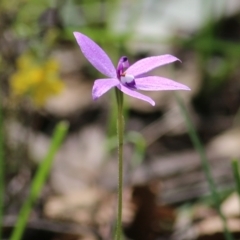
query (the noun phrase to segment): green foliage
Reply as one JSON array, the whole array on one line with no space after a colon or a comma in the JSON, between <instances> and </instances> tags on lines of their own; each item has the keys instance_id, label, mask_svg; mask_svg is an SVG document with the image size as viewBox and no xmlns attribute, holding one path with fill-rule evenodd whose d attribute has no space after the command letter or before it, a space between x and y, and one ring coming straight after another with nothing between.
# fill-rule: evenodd
<instances>
[{"instance_id":1,"label":"green foliage","mask_svg":"<svg viewBox=\"0 0 240 240\"><path fill-rule=\"evenodd\" d=\"M4 121L2 107L2 101L0 101L0 239L2 239L2 227L4 212L4 200L5 182L5 173L4 148Z\"/></svg>"},{"instance_id":2,"label":"green foliage","mask_svg":"<svg viewBox=\"0 0 240 240\"><path fill-rule=\"evenodd\" d=\"M234 159L233 161L232 159L232 168L235 181L236 185L236 189L239 195L239 199L240 197L240 170L239 161L238 159Z\"/></svg>"},{"instance_id":3,"label":"green foliage","mask_svg":"<svg viewBox=\"0 0 240 240\"><path fill-rule=\"evenodd\" d=\"M199 154L201 161L202 166L207 180L214 204L215 208L217 209L218 213L222 220L224 228L224 233L226 240L232 240L234 239L232 235L227 226L225 217L222 212L220 206L221 201L220 196L217 190L211 170L210 165L207 158L204 147L201 142L196 131L194 126L188 113L182 100L178 94L175 94L176 99L182 114L185 120L186 125L188 130L188 133L192 141L194 147Z\"/></svg>"},{"instance_id":4,"label":"green foliage","mask_svg":"<svg viewBox=\"0 0 240 240\"><path fill-rule=\"evenodd\" d=\"M20 211L18 217L14 230L10 238L12 240L21 240L22 236L23 233L25 228L31 211L47 179L49 172L50 172L53 161L58 149L59 149L63 140L67 133L68 129L68 124L65 122L60 122L56 127L53 135L51 144L50 144L48 152L46 156L40 164L37 171L32 183L29 195L27 198Z\"/></svg>"},{"instance_id":5,"label":"green foliage","mask_svg":"<svg viewBox=\"0 0 240 240\"><path fill-rule=\"evenodd\" d=\"M203 99L207 102L211 97L213 93L224 87L227 82L234 74L240 63L239 57L240 53L240 46L237 39L238 37L234 40L231 36L223 36L222 31L226 30L223 22L228 20L224 19L225 15L227 1L223 0L224 1L219 1L218 6L216 6L216 1L202 1L201 11L202 9L202 15L205 20L205 24L200 30L190 37L186 39L177 39L176 44L181 46L187 51L192 51L197 54L199 68L201 69L202 78L203 80L202 87L201 91L197 97L199 99L198 103L200 104L201 100ZM218 8L218 16L217 20L213 16L217 14L215 13L214 8Z\"/></svg>"},{"instance_id":6,"label":"green foliage","mask_svg":"<svg viewBox=\"0 0 240 240\"><path fill-rule=\"evenodd\" d=\"M39 33L39 25L38 20L41 15L48 6L49 8L49 3L46 1L38 1L34 0L36 1L27 1L20 6L19 9L16 9L16 15L15 20L13 25L13 29L16 35L21 38L30 38L35 35Z\"/></svg>"}]
</instances>

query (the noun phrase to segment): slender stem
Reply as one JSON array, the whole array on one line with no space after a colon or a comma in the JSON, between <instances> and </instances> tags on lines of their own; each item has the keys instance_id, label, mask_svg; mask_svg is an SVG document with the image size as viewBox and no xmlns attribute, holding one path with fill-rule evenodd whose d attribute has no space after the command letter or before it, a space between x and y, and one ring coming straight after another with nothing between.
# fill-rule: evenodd
<instances>
[{"instance_id":1,"label":"slender stem","mask_svg":"<svg viewBox=\"0 0 240 240\"><path fill-rule=\"evenodd\" d=\"M118 110L117 121L117 125L118 145L118 175L119 173L118 180L118 210L117 217L116 236L116 240L120 240L121 239L122 227L122 199L123 179L123 138L124 126L123 107L123 93L119 90L116 87L116 94Z\"/></svg>"},{"instance_id":2,"label":"slender stem","mask_svg":"<svg viewBox=\"0 0 240 240\"><path fill-rule=\"evenodd\" d=\"M60 147L63 140L67 133L68 127L68 123L64 122L60 122L55 128L51 143L48 152L43 160L40 165L32 182L29 195L26 199L18 215L14 230L13 230L12 234L9 239L12 240L21 240L30 214L34 204L36 201L46 181L52 165L55 155Z\"/></svg>"},{"instance_id":3,"label":"slender stem","mask_svg":"<svg viewBox=\"0 0 240 240\"><path fill-rule=\"evenodd\" d=\"M185 119L186 125L188 129L189 135L193 143L195 148L198 152L199 153L203 169L211 192L212 198L213 198L215 207L221 219L222 219L224 231L224 235L226 240L234 240L233 236L229 230L227 224L226 219L220 208L221 200L214 181L211 171L207 156L203 146L200 140L192 122L190 117L184 104L181 98L178 94L175 94L176 99L182 112Z\"/></svg>"},{"instance_id":4,"label":"slender stem","mask_svg":"<svg viewBox=\"0 0 240 240\"><path fill-rule=\"evenodd\" d=\"M239 160L237 159L233 159L232 162L232 169L236 185L236 189L238 194L239 202L239 208L240 206L240 175Z\"/></svg>"},{"instance_id":5,"label":"slender stem","mask_svg":"<svg viewBox=\"0 0 240 240\"><path fill-rule=\"evenodd\" d=\"M5 182L4 183L5 176L4 178L5 170L4 153L4 129L3 114L2 103L0 103L0 240L4 237L2 236L3 224L4 206L4 188Z\"/></svg>"}]
</instances>

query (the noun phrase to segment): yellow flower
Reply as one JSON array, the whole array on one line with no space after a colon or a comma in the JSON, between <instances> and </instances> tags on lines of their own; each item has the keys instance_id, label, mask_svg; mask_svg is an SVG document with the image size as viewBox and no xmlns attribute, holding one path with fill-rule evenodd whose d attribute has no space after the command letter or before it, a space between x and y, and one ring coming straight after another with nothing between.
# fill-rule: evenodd
<instances>
[{"instance_id":1,"label":"yellow flower","mask_svg":"<svg viewBox=\"0 0 240 240\"><path fill-rule=\"evenodd\" d=\"M35 105L39 106L43 106L49 98L60 93L63 88L63 83L59 77L59 68L58 64L54 59L50 59L43 63L37 61L32 55L28 54L24 54L19 57L17 61L17 70L10 78L10 85L11 91L14 96L28 96L31 98Z\"/></svg>"}]
</instances>

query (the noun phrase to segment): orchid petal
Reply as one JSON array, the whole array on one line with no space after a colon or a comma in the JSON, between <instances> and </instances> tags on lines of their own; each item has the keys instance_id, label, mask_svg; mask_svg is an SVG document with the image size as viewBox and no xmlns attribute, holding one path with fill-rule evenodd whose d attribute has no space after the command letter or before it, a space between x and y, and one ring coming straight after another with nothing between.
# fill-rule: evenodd
<instances>
[{"instance_id":1,"label":"orchid petal","mask_svg":"<svg viewBox=\"0 0 240 240\"><path fill-rule=\"evenodd\" d=\"M167 54L165 55L149 57L142 59L138 61L129 67L126 71L127 74L130 74L135 76L136 77L140 75L148 72L160 66L171 63L178 60L179 61L180 61L179 59L171 55Z\"/></svg>"},{"instance_id":2,"label":"orchid petal","mask_svg":"<svg viewBox=\"0 0 240 240\"><path fill-rule=\"evenodd\" d=\"M165 78L156 76L148 76L150 77L138 78L135 79L136 89L141 90L151 91L166 90L189 90L191 89L183 84L177 82L170 79Z\"/></svg>"},{"instance_id":3,"label":"orchid petal","mask_svg":"<svg viewBox=\"0 0 240 240\"><path fill-rule=\"evenodd\" d=\"M116 77L116 70L112 62L108 56L104 51L103 49L99 47L96 43L86 36L78 32L74 32L74 35L79 46L83 54L94 67L100 72L106 76L113 78Z\"/></svg>"},{"instance_id":4,"label":"orchid petal","mask_svg":"<svg viewBox=\"0 0 240 240\"><path fill-rule=\"evenodd\" d=\"M92 94L93 100L96 100L112 88L120 84L118 79L112 78L109 78L105 79L101 79L95 80L94 85L92 90Z\"/></svg>"},{"instance_id":5,"label":"orchid petal","mask_svg":"<svg viewBox=\"0 0 240 240\"><path fill-rule=\"evenodd\" d=\"M123 92L128 95L132 97L137 98L150 103L150 104L154 106L155 104L155 103L151 98L144 95L131 89L126 87L121 84L121 85L116 86Z\"/></svg>"}]
</instances>

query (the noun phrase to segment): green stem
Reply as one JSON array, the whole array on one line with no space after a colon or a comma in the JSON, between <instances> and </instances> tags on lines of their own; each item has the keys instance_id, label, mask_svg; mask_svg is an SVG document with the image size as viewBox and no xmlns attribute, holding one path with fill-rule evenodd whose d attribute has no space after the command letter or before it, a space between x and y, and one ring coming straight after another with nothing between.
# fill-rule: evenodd
<instances>
[{"instance_id":1,"label":"green stem","mask_svg":"<svg viewBox=\"0 0 240 240\"><path fill-rule=\"evenodd\" d=\"M236 185L236 187L239 199L239 207L240 205L240 174L239 161L238 159L234 159L233 161L232 159L232 168L233 172Z\"/></svg>"},{"instance_id":2,"label":"green stem","mask_svg":"<svg viewBox=\"0 0 240 240\"><path fill-rule=\"evenodd\" d=\"M4 129L3 116L2 103L0 103L0 240L2 239L3 222L4 208L4 184L5 186L4 177L5 166L4 159Z\"/></svg>"},{"instance_id":3,"label":"green stem","mask_svg":"<svg viewBox=\"0 0 240 240\"><path fill-rule=\"evenodd\" d=\"M236 184L237 191L239 195L240 198L240 172L239 161L237 159L233 159L235 160L232 160L232 168Z\"/></svg>"},{"instance_id":4,"label":"green stem","mask_svg":"<svg viewBox=\"0 0 240 240\"><path fill-rule=\"evenodd\" d=\"M123 138L124 126L123 107L123 93L119 90L116 87L116 95L118 110L117 121L117 125L118 145L118 169L119 173L118 180L118 210L117 217L116 236L116 240L120 240L121 239L122 227L122 198L123 178Z\"/></svg>"},{"instance_id":5,"label":"green stem","mask_svg":"<svg viewBox=\"0 0 240 240\"><path fill-rule=\"evenodd\" d=\"M28 220L30 214L34 204L39 196L43 186L46 181L53 162L55 155L60 147L63 140L67 133L68 127L68 123L64 122L61 122L56 126L48 152L43 160L40 165L32 182L29 195L26 199L22 207L18 216L18 218L11 236L10 235L10 240L18 240L22 239L22 236Z\"/></svg>"},{"instance_id":6,"label":"green stem","mask_svg":"<svg viewBox=\"0 0 240 240\"><path fill-rule=\"evenodd\" d=\"M233 240L234 239L228 228L226 221L226 219L221 210L220 205L221 204L220 197L214 182L211 171L209 163L203 146L200 140L196 131L189 115L181 98L178 94L175 94L177 101L185 119L186 125L188 129L189 135L192 141L195 148L198 152L199 153L202 165L207 181L208 182L212 197L213 198L215 207L218 213L222 220L224 229L224 233L225 239L229 240Z\"/></svg>"}]
</instances>

